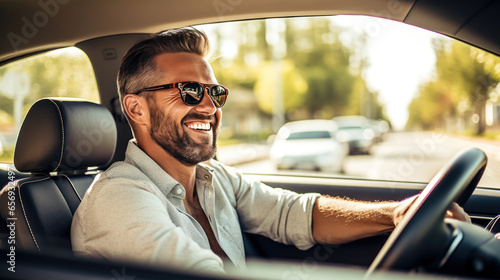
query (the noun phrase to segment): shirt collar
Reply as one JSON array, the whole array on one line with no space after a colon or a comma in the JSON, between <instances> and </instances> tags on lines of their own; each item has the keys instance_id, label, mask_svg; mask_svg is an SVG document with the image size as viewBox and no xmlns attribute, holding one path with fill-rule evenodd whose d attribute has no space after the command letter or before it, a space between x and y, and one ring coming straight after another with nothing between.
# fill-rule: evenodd
<instances>
[{"instance_id":1,"label":"shirt collar","mask_svg":"<svg viewBox=\"0 0 500 280\"><path fill-rule=\"evenodd\" d=\"M205 164L201 163L200 162L197 166L196 171L196 178L197 180L206 181L211 181L213 176L214 170L213 168Z\"/></svg>"}]
</instances>

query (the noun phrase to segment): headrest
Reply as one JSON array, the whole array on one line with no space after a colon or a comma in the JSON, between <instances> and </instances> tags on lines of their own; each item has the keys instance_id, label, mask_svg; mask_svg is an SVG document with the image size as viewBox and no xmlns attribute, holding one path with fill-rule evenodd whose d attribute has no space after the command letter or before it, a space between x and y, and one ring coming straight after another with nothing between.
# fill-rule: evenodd
<instances>
[{"instance_id":1,"label":"headrest","mask_svg":"<svg viewBox=\"0 0 500 280\"><path fill-rule=\"evenodd\" d=\"M116 145L117 134L116 125L111 113L102 105L77 99L46 99L39 100L32 105L25 118L21 127L16 144L14 155L14 162L16 169L22 172L33 172L80 171L85 170L89 167L98 167L106 165L113 157Z\"/></svg>"}]
</instances>

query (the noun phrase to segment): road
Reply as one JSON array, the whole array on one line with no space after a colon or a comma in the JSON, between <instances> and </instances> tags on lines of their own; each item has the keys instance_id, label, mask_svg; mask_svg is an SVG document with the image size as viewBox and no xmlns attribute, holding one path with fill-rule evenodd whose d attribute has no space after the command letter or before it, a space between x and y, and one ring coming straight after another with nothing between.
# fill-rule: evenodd
<instances>
[{"instance_id":1,"label":"road","mask_svg":"<svg viewBox=\"0 0 500 280\"><path fill-rule=\"evenodd\" d=\"M480 184L484 186L500 187L500 142L488 140L474 140L463 137L456 137L437 133L417 132L401 132L388 134L385 140L373 147L370 155L356 155L348 156L345 162L345 176L375 179L413 181L428 182L439 170L449 160L462 149L472 147L481 148L488 156L488 166ZM233 162L234 166L246 172L265 173L275 172L276 168L269 159L260 157L260 159L254 161L248 160L240 164ZM250 154L254 156L265 149L260 146L252 146L245 148L239 147L238 152L231 153L234 157L243 151L243 155L248 159Z\"/></svg>"}]
</instances>

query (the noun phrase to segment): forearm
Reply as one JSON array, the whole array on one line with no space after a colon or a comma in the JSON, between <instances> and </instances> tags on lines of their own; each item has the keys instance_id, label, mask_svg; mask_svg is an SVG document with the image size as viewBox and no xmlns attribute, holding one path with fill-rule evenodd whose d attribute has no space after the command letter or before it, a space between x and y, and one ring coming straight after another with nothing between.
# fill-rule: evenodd
<instances>
[{"instance_id":1,"label":"forearm","mask_svg":"<svg viewBox=\"0 0 500 280\"><path fill-rule=\"evenodd\" d=\"M394 228L394 212L399 203L395 202L363 202L325 196L321 196L315 203L313 211L313 236L316 242L321 243L336 244L349 242L357 239L371 236L390 231Z\"/></svg>"}]
</instances>

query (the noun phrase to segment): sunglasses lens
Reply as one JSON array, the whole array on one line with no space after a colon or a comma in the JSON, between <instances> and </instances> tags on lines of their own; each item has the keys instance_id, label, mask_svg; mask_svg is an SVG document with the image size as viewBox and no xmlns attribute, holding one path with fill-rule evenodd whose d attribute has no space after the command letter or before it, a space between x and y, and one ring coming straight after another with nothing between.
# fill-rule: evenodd
<instances>
[{"instance_id":1,"label":"sunglasses lens","mask_svg":"<svg viewBox=\"0 0 500 280\"><path fill-rule=\"evenodd\" d=\"M204 95L204 88L202 84L188 82L190 83L185 83L182 87L181 93L183 100L186 105L193 106L198 105L201 101ZM211 98L216 106L220 108L225 104L228 94L228 90L224 87L220 85L215 85L210 88L210 94Z\"/></svg>"},{"instance_id":2,"label":"sunglasses lens","mask_svg":"<svg viewBox=\"0 0 500 280\"><path fill-rule=\"evenodd\" d=\"M204 91L203 87L200 84L196 83L187 83L183 86L182 90L182 94L183 100L186 105L192 105L190 106L196 105L200 103L202 99Z\"/></svg>"},{"instance_id":3,"label":"sunglasses lens","mask_svg":"<svg viewBox=\"0 0 500 280\"><path fill-rule=\"evenodd\" d=\"M228 90L222 86L218 85L214 86L210 89L212 99L217 107L222 107L225 103L227 99L228 94Z\"/></svg>"}]
</instances>

